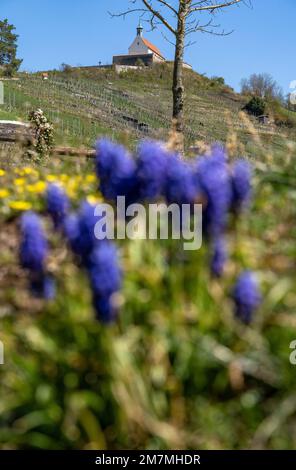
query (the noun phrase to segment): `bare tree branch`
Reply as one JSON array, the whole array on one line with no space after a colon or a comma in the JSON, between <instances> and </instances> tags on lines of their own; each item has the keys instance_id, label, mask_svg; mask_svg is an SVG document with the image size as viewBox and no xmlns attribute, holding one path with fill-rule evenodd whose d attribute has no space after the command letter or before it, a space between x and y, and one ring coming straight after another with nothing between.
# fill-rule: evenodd
<instances>
[{"instance_id":1,"label":"bare tree branch","mask_svg":"<svg viewBox=\"0 0 296 470\"><path fill-rule=\"evenodd\" d=\"M205 5L206 2L204 1L192 4L190 8L190 13L201 11L208 11L212 13L216 10L221 9L232 6L233 5L241 3L244 0L232 0L227 2L214 4L213 2L208 2L210 3L209 5Z\"/></svg>"},{"instance_id":2,"label":"bare tree branch","mask_svg":"<svg viewBox=\"0 0 296 470\"><path fill-rule=\"evenodd\" d=\"M176 121L176 130L182 135L184 128L184 99L185 93L184 89L183 76L184 52L186 48L193 44L192 40L185 43L187 36L198 32L211 34L219 36L225 36L231 34L231 32L219 31L220 25L214 23L213 19L217 13L229 7L241 4L250 4L251 0L145 0L129 0L132 7L121 13L111 15L124 17L131 13L140 13L142 20L150 24L151 30L153 30L162 24L174 37L175 54L173 78L173 117ZM203 23L199 22L198 13L209 15L209 19ZM165 39L172 43L161 31Z\"/></svg>"},{"instance_id":3,"label":"bare tree branch","mask_svg":"<svg viewBox=\"0 0 296 470\"><path fill-rule=\"evenodd\" d=\"M170 4L166 1L164 0L158 0L159 2L160 3L167 7L169 9L177 16L178 16L178 11Z\"/></svg>"},{"instance_id":4,"label":"bare tree branch","mask_svg":"<svg viewBox=\"0 0 296 470\"><path fill-rule=\"evenodd\" d=\"M160 12L153 8L151 0L149 3L149 0L142 0L142 1L148 10L163 23L165 27L167 27L172 34L176 35L177 33L177 32L169 23Z\"/></svg>"}]
</instances>

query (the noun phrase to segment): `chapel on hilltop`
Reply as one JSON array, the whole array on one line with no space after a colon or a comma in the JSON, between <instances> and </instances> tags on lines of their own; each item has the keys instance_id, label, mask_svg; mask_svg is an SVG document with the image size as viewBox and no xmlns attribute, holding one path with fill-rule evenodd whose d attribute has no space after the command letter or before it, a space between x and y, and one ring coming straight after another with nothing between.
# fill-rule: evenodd
<instances>
[{"instance_id":1,"label":"chapel on hilltop","mask_svg":"<svg viewBox=\"0 0 296 470\"><path fill-rule=\"evenodd\" d=\"M113 56L113 64L117 66L136 66L140 63L142 63L146 66L150 66L154 64L154 63L165 62L166 60L158 48L143 37L143 28L140 22L137 28L137 35L130 47L129 46L128 54L124 55L119 55Z\"/></svg>"}]
</instances>

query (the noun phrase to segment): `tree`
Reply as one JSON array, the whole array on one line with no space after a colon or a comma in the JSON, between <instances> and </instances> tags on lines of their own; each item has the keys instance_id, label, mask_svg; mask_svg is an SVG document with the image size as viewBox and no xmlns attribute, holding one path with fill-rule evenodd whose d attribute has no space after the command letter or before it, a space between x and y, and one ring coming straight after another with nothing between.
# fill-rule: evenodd
<instances>
[{"instance_id":1,"label":"tree","mask_svg":"<svg viewBox=\"0 0 296 470\"><path fill-rule=\"evenodd\" d=\"M264 115L265 113L266 108L266 104L264 99L258 96L253 96L250 100L245 106L244 108L248 113L258 117Z\"/></svg>"},{"instance_id":2,"label":"tree","mask_svg":"<svg viewBox=\"0 0 296 470\"><path fill-rule=\"evenodd\" d=\"M283 93L281 88L273 78L270 74L263 73L261 74L253 74L247 79L243 79L241 82L241 89L242 93L246 95L250 95L261 98L265 100L274 100L283 101Z\"/></svg>"},{"instance_id":3,"label":"tree","mask_svg":"<svg viewBox=\"0 0 296 470\"><path fill-rule=\"evenodd\" d=\"M60 71L66 73L70 73L72 69L71 65L70 65L66 63L62 63L60 66Z\"/></svg>"},{"instance_id":4,"label":"tree","mask_svg":"<svg viewBox=\"0 0 296 470\"><path fill-rule=\"evenodd\" d=\"M8 76L12 76L14 72L18 70L22 62L22 60L16 58L17 50L17 43L18 35L14 34L15 29L14 25L9 24L7 18L2 21L0 19L0 69L3 69L4 74Z\"/></svg>"},{"instance_id":5,"label":"tree","mask_svg":"<svg viewBox=\"0 0 296 470\"><path fill-rule=\"evenodd\" d=\"M184 52L186 47L193 44L190 42L186 43L186 38L190 35L197 32L207 33L219 35L225 35L224 31L218 32L219 25L214 24L214 17L216 13L228 7L251 1L249 0L180 0L129 0L131 6L124 12L110 15L115 16L125 16L131 13L140 13L142 18L149 23L152 29L162 26L165 29L173 36L173 44L175 48L175 55L173 77L173 117L176 121L176 129L179 133L183 133L184 125L184 95L183 72ZM207 14L207 19L203 24L200 20L200 14Z\"/></svg>"}]
</instances>

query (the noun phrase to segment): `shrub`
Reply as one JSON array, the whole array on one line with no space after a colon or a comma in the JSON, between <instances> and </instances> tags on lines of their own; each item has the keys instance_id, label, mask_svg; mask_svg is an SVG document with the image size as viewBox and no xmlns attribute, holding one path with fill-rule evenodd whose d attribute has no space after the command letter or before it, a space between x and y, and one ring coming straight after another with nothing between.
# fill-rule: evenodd
<instances>
[{"instance_id":1,"label":"shrub","mask_svg":"<svg viewBox=\"0 0 296 470\"><path fill-rule=\"evenodd\" d=\"M250 101L247 103L243 109L249 113L250 114L256 116L256 117L261 116L265 113L266 108L266 104L264 100L262 98L258 97L252 97Z\"/></svg>"},{"instance_id":2,"label":"shrub","mask_svg":"<svg viewBox=\"0 0 296 470\"><path fill-rule=\"evenodd\" d=\"M34 130L35 138L35 147L36 151L40 157L44 156L44 155L48 154L53 145L53 126L48 121L48 120L41 109L36 109L38 110L30 112L29 118L31 125Z\"/></svg>"},{"instance_id":3,"label":"shrub","mask_svg":"<svg viewBox=\"0 0 296 470\"><path fill-rule=\"evenodd\" d=\"M137 60L135 65L138 67L142 67L141 68L145 66L144 62L142 61L144 60L138 59Z\"/></svg>"},{"instance_id":4,"label":"shrub","mask_svg":"<svg viewBox=\"0 0 296 470\"><path fill-rule=\"evenodd\" d=\"M225 79L222 77L217 77L215 76L211 78L211 86L217 86L215 85L221 86L225 85Z\"/></svg>"},{"instance_id":5,"label":"shrub","mask_svg":"<svg viewBox=\"0 0 296 470\"><path fill-rule=\"evenodd\" d=\"M68 73L72 71L72 69L71 65L64 63L62 63L60 67L60 71L66 73Z\"/></svg>"}]
</instances>

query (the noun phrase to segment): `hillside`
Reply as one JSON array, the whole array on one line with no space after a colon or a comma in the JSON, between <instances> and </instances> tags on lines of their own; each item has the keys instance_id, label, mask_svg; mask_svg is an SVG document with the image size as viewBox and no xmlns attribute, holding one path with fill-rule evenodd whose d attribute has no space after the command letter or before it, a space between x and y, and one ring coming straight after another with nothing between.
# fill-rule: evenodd
<instances>
[{"instance_id":1,"label":"hillside","mask_svg":"<svg viewBox=\"0 0 296 470\"><path fill-rule=\"evenodd\" d=\"M171 78L172 70L170 65L159 65L152 68L125 72L118 74L112 69L85 68L81 69L73 69L63 72L53 71L49 72L49 81L42 80L41 74L20 74L18 81L5 82L5 104L1 111L0 118L15 117L25 119L32 108L41 107L55 126L57 142L73 145L92 145L97 136L107 134L132 146L137 139L147 135L156 138L167 138L171 125ZM224 142L229 134L229 130L234 131L247 154L254 156L258 148L251 138L254 132L258 134L265 149L280 150L286 138L293 139L293 128L260 125L255 119L248 123L240 114L241 110L245 103L245 98L235 93L219 79L210 79L190 70L185 70L186 100L186 145L190 146L197 141L209 142L217 140Z\"/></svg>"}]
</instances>

